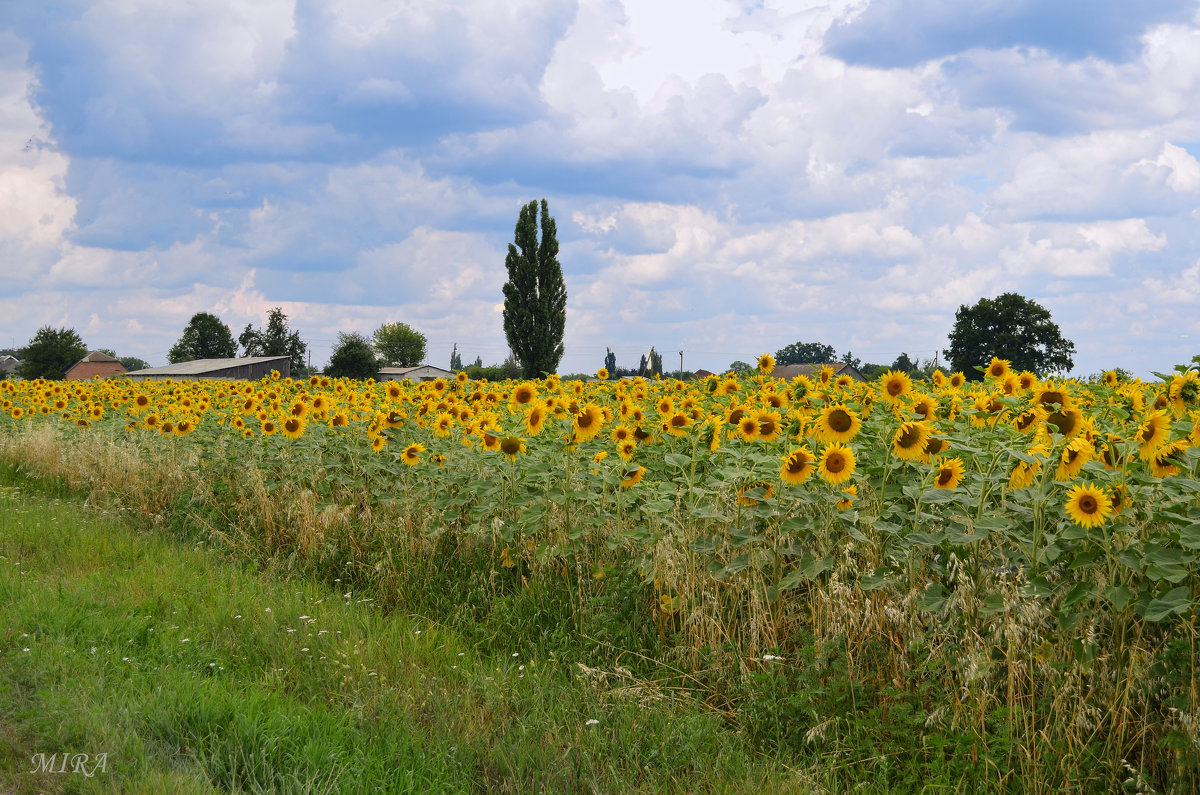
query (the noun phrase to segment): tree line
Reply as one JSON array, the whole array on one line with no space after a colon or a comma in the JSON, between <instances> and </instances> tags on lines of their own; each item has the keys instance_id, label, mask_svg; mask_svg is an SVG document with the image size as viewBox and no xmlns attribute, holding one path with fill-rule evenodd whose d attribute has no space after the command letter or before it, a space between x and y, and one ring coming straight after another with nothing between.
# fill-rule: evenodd
<instances>
[{"instance_id":1,"label":"tree line","mask_svg":"<svg viewBox=\"0 0 1200 795\"><path fill-rule=\"evenodd\" d=\"M465 369L456 346L450 357L450 371L466 370L473 378L534 378L556 373L563 354L567 294L558 252L555 223L545 198L522 206L505 261L508 278L504 285L503 327L511 354L504 363L485 368L480 358ZM1015 293L1006 293L994 299L981 299L976 305L959 307L945 354L950 369L973 379L982 378L982 367L994 356L1010 361L1013 368L1042 374L1070 371L1075 344L1064 338L1045 307ZM195 313L167 355L170 363L206 358L234 358L240 345L244 356L289 356L292 374L307 374L307 344L288 325L287 315L278 307L271 309L263 329L248 324L235 341L230 328L211 312ZM374 376L382 366L411 367L425 362L427 337L403 322L381 324L370 337L356 332L339 332L326 370L327 375L363 378ZM64 371L88 352L75 330L44 327L21 352L18 375L28 378L61 378ZM886 369L928 375L939 362L927 360L915 362L904 352L889 366L863 362L849 350L838 359L834 348L826 343L797 341L775 352L776 364L850 364L870 379ZM609 377L627 375L655 376L664 373L662 358L652 347L635 368L619 368L612 350L607 348L603 366ZM734 361L728 369L736 372L755 369L746 362ZM145 362L129 356L127 370L146 366Z\"/></svg>"}]
</instances>

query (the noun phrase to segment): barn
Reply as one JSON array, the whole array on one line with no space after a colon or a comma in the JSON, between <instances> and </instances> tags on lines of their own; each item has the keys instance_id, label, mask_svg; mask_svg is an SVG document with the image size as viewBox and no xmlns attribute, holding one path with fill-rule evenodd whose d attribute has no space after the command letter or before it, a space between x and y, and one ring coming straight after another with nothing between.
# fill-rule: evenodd
<instances>
[{"instance_id":1,"label":"barn","mask_svg":"<svg viewBox=\"0 0 1200 795\"><path fill-rule=\"evenodd\" d=\"M287 356L267 356L260 357L225 358L217 359L199 359L160 367L144 369L128 373L128 377L135 380L162 380L166 379L183 380L206 379L258 380L269 376L273 370L278 370L282 377L290 376L291 359Z\"/></svg>"},{"instance_id":2,"label":"barn","mask_svg":"<svg viewBox=\"0 0 1200 795\"><path fill-rule=\"evenodd\" d=\"M438 378L453 379L455 375L452 371L429 365L422 365L414 367L390 367L380 368L376 381L407 380L417 382L432 381Z\"/></svg>"},{"instance_id":3,"label":"barn","mask_svg":"<svg viewBox=\"0 0 1200 795\"><path fill-rule=\"evenodd\" d=\"M777 365L770 375L774 377L789 381L798 376L803 375L811 379L817 379L824 364L799 364ZM849 376L856 381L864 382L867 380L857 368L843 362L837 362L829 364L833 369L833 377L836 378L844 374Z\"/></svg>"},{"instance_id":4,"label":"barn","mask_svg":"<svg viewBox=\"0 0 1200 795\"><path fill-rule=\"evenodd\" d=\"M85 380L95 377L105 378L127 374L126 368L115 358L99 351L91 351L86 356L66 370L64 380Z\"/></svg>"}]
</instances>

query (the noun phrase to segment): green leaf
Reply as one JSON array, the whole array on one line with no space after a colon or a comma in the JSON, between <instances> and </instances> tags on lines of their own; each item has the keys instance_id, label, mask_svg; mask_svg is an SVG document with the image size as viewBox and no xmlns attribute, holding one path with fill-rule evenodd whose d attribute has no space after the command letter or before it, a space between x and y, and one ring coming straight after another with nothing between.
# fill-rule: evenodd
<instances>
[{"instance_id":1,"label":"green leaf","mask_svg":"<svg viewBox=\"0 0 1200 795\"><path fill-rule=\"evenodd\" d=\"M832 556L826 556L818 559L809 552L802 557L800 565L800 571L806 578L815 580L822 573L832 568L833 560Z\"/></svg>"},{"instance_id":2,"label":"green leaf","mask_svg":"<svg viewBox=\"0 0 1200 795\"><path fill-rule=\"evenodd\" d=\"M1122 585L1120 586L1111 587L1106 590L1105 595L1112 604L1117 613L1123 611L1133 599L1133 594L1127 586Z\"/></svg>"},{"instance_id":3,"label":"green leaf","mask_svg":"<svg viewBox=\"0 0 1200 795\"><path fill-rule=\"evenodd\" d=\"M943 585L938 582L931 582L925 589L922 594L917 603L918 609L924 612L937 612L943 608L946 600L947 592Z\"/></svg>"},{"instance_id":4,"label":"green leaf","mask_svg":"<svg viewBox=\"0 0 1200 795\"><path fill-rule=\"evenodd\" d=\"M1085 600L1089 600L1095 596L1097 587L1090 583L1081 581L1075 584L1064 597L1062 603L1062 608L1069 608Z\"/></svg>"},{"instance_id":5,"label":"green leaf","mask_svg":"<svg viewBox=\"0 0 1200 795\"><path fill-rule=\"evenodd\" d=\"M1158 622L1163 620L1172 615L1181 615L1189 611L1193 605L1190 599L1190 588L1186 586L1181 586L1170 591L1159 598L1151 600L1145 611L1144 617L1147 621Z\"/></svg>"},{"instance_id":6,"label":"green leaf","mask_svg":"<svg viewBox=\"0 0 1200 795\"><path fill-rule=\"evenodd\" d=\"M912 533L905 538L911 545L932 546L937 546L941 544L944 539L944 535L931 533Z\"/></svg>"},{"instance_id":7,"label":"green leaf","mask_svg":"<svg viewBox=\"0 0 1200 795\"><path fill-rule=\"evenodd\" d=\"M879 568L870 574L863 576L859 582L860 588L864 591L870 591L879 590L894 585L896 580L887 569Z\"/></svg>"},{"instance_id":8,"label":"green leaf","mask_svg":"<svg viewBox=\"0 0 1200 795\"><path fill-rule=\"evenodd\" d=\"M1200 523L1196 523L1180 530L1180 545L1186 548L1200 550Z\"/></svg>"},{"instance_id":9,"label":"green leaf","mask_svg":"<svg viewBox=\"0 0 1200 795\"><path fill-rule=\"evenodd\" d=\"M666 453L664 456L664 461L669 465L680 468L687 468L691 463L691 458L685 455L678 453Z\"/></svg>"}]
</instances>

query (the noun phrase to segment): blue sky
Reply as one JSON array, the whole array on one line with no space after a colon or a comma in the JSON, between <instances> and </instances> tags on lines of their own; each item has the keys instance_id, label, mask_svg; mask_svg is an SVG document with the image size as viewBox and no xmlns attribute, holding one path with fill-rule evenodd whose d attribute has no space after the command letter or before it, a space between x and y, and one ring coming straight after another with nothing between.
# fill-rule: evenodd
<instances>
[{"instance_id":1,"label":"blue sky","mask_svg":"<svg viewBox=\"0 0 1200 795\"><path fill-rule=\"evenodd\" d=\"M0 344L25 343L41 325L76 327L87 343L160 364L194 312L215 311L236 333L282 305L322 366L339 331L369 332L383 322L403 321L427 334L429 362L446 367L455 342L466 361L499 362L507 353L500 312L505 254L521 204L545 196L556 219L569 298L563 372L594 371L610 346L627 367L653 344L671 365L719 370L798 340L823 342L884 365L905 351L916 360L945 348L958 306L1013 290L1045 305L1076 348L1076 375L1120 366L1146 377L1200 353L1200 0L980 0L969 5L949 0L577 0L443 2L386 0L95 0L3 4L0 18Z\"/></svg>"}]
</instances>

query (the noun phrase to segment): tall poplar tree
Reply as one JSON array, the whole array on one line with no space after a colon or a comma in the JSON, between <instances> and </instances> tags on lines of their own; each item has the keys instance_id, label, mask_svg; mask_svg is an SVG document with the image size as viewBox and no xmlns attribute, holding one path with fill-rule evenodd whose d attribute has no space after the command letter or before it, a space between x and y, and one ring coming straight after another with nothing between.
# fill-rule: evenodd
<instances>
[{"instance_id":1,"label":"tall poplar tree","mask_svg":"<svg viewBox=\"0 0 1200 795\"><path fill-rule=\"evenodd\" d=\"M515 244L509 243L506 265L509 280L502 286L505 299L503 315L505 333L509 345L527 378L535 378L556 372L564 351L563 340L565 324L567 294L561 266L557 259L559 247L556 237L556 223L549 214L547 201L543 198L541 202L540 230L541 234L539 242L538 202L532 201L522 208L515 229Z\"/></svg>"}]
</instances>

